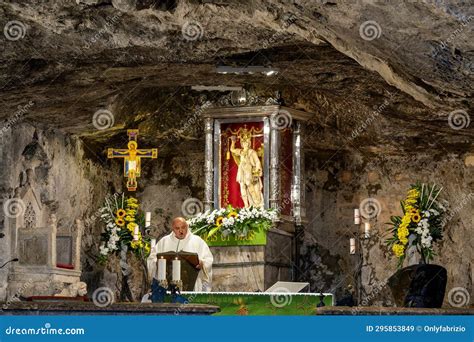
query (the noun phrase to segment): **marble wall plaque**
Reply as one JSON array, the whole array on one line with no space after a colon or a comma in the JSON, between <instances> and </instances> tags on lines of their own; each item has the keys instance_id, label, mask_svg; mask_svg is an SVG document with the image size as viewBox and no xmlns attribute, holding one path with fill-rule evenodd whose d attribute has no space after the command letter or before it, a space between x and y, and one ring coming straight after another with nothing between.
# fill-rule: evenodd
<instances>
[{"instance_id":1,"label":"marble wall plaque","mask_svg":"<svg viewBox=\"0 0 474 342\"><path fill-rule=\"evenodd\" d=\"M19 263L26 265L46 265L47 263L48 249L47 236L33 236L28 238L25 237L20 243Z\"/></svg>"},{"instance_id":2,"label":"marble wall plaque","mask_svg":"<svg viewBox=\"0 0 474 342\"><path fill-rule=\"evenodd\" d=\"M57 236L56 242L57 256L57 264L65 264L70 265L73 263L72 258L72 237L70 236Z\"/></svg>"}]
</instances>

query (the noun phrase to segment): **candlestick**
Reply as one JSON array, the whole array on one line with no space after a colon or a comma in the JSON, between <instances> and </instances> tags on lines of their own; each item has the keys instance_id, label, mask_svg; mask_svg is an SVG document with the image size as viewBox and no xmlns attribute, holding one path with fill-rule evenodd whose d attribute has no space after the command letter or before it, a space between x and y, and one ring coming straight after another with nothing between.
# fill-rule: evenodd
<instances>
[{"instance_id":1,"label":"candlestick","mask_svg":"<svg viewBox=\"0 0 474 342\"><path fill-rule=\"evenodd\" d=\"M370 236L370 224L369 222L365 222L364 229L364 236L365 238L369 238Z\"/></svg>"},{"instance_id":2,"label":"candlestick","mask_svg":"<svg viewBox=\"0 0 474 342\"><path fill-rule=\"evenodd\" d=\"M151 212L146 212L145 217L145 227L149 227L151 224Z\"/></svg>"},{"instance_id":3,"label":"candlestick","mask_svg":"<svg viewBox=\"0 0 474 342\"><path fill-rule=\"evenodd\" d=\"M358 209L354 209L354 224L359 225L361 223L360 220L360 210Z\"/></svg>"},{"instance_id":4,"label":"candlestick","mask_svg":"<svg viewBox=\"0 0 474 342\"><path fill-rule=\"evenodd\" d=\"M181 261L177 258L172 261L172 280L175 281L180 281L181 279Z\"/></svg>"},{"instance_id":5,"label":"candlestick","mask_svg":"<svg viewBox=\"0 0 474 342\"><path fill-rule=\"evenodd\" d=\"M158 258L158 272L157 279L160 280L165 280L166 278L166 259L165 259L162 257L161 256L159 260Z\"/></svg>"},{"instance_id":6,"label":"candlestick","mask_svg":"<svg viewBox=\"0 0 474 342\"><path fill-rule=\"evenodd\" d=\"M152 238L150 241L150 247L152 251L153 249L156 245L156 239Z\"/></svg>"},{"instance_id":7,"label":"candlestick","mask_svg":"<svg viewBox=\"0 0 474 342\"><path fill-rule=\"evenodd\" d=\"M356 253L356 242L355 238L350 238L350 254L352 255Z\"/></svg>"}]
</instances>

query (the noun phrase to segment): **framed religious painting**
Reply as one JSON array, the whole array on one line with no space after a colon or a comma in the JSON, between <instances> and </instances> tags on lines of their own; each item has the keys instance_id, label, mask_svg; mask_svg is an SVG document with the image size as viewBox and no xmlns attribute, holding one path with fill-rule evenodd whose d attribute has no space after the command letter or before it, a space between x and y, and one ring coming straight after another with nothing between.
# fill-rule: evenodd
<instances>
[{"instance_id":1,"label":"framed religious painting","mask_svg":"<svg viewBox=\"0 0 474 342\"><path fill-rule=\"evenodd\" d=\"M267 117L262 118L216 119L214 123L214 180L214 202L216 208L222 208L230 205L237 208L252 207L269 208L269 132L269 121Z\"/></svg>"}]
</instances>

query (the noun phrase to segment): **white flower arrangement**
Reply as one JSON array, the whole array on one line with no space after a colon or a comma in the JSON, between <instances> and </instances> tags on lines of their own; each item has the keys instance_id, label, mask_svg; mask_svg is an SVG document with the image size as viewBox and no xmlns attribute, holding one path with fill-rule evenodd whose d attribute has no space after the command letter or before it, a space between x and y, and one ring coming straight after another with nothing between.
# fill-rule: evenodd
<instances>
[{"instance_id":1,"label":"white flower arrangement","mask_svg":"<svg viewBox=\"0 0 474 342\"><path fill-rule=\"evenodd\" d=\"M254 231L260 229L267 230L271 228L273 221L277 220L278 216L278 212L272 209L256 208L234 208L228 205L228 207L200 213L187 221L192 232L199 235L209 237L220 231L223 236L235 235L236 236L246 236L250 231Z\"/></svg>"},{"instance_id":2,"label":"white flower arrangement","mask_svg":"<svg viewBox=\"0 0 474 342\"><path fill-rule=\"evenodd\" d=\"M109 214L109 210L106 206L100 209L101 215L102 220L106 223L106 233L108 236L108 240L102 242L101 246L99 247L99 251L102 256L106 257L110 253L119 249L118 243L120 240L118 233L122 229L114 222L113 215Z\"/></svg>"}]
</instances>

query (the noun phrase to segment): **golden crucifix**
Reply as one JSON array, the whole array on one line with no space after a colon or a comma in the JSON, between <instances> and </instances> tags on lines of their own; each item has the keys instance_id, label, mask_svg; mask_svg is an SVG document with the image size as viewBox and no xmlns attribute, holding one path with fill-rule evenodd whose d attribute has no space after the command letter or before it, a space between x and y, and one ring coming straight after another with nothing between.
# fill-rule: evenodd
<instances>
[{"instance_id":1,"label":"golden crucifix","mask_svg":"<svg viewBox=\"0 0 474 342\"><path fill-rule=\"evenodd\" d=\"M136 178L140 177L141 167L141 158L149 158L156 159L158 155L158 148L146 149L138 149L137 145L138 129L131 129L126 131L129 138L128 149L120 149L108 148L108 158L124 158L124 177L127 177L127 187L128 191L136 191L137 185Z\"/></svg>"}]
</instances>

